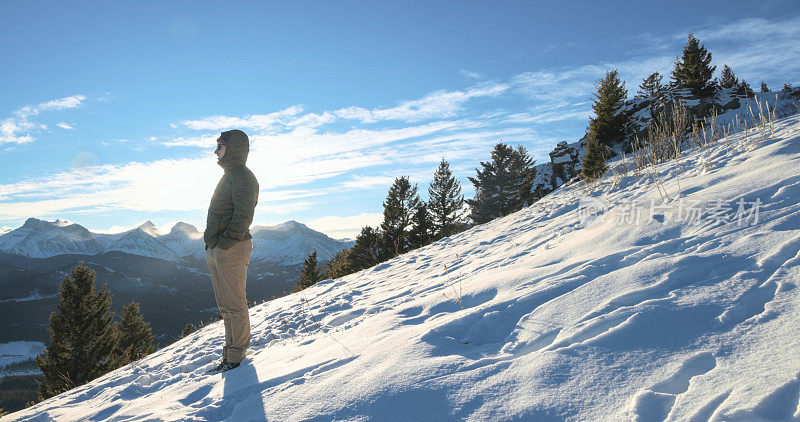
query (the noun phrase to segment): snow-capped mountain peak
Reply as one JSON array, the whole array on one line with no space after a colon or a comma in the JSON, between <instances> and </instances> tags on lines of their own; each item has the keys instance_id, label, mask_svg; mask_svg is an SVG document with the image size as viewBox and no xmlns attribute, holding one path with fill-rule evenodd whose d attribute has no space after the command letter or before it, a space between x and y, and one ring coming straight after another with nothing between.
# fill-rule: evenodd
<instances>
[{"instance_id":1,"label":"snow-capped mountain peak","mask_svg":"<svg viewBox=\"0 0 800 422\"><path fill-rule=\"evenodd\" d=\"M297 221L291 220L271 226L256 226L251 229L254 247L253 257L259 260L275 262L284 262L288 264L297 264L302 263L306 256L313 251L317 251L318 260L323 261L330 259L334 254L345 247L351 246L354 242L334 240L322 233L316 231Z\"/></svg>"},{"instance_id":2,"label":"snow-capped mountain peak","mask_svg":"<svg viewBox=\"0 0 800 422\"><path fill-rule=\"evenodd\" d=\"M186 223L182 222L178 222L170 229L170 234L177 233L193 234L198 233L197 228L193 225Z\"/></svg>"},{"instance_id":3,"label":"snow-capped mountain peak","mask_svg":"<svg viewBox=\"0 0 800 422\"><path fill-rule=\"evenodd\" d=\"M156 237L160 235L158 228L150 221L149 220L137 227L136 229L140 230L148 234L153 237Z\"/></svg>"},{"instance_id":4,"label":"snow-capped mountain peak","mask_svg":"<svg viewBox=\"0 0 800 422\"><path fill-rule=\"evenodd\" d=\"M177 257L173 251L157 238L143 229L137 228L128 232L103 252L118 251L142 256L146 256L168 260L172 260Z\"/></svg>"},{"instance_id":5,"label":"snow-capped mountain peak","mask_svg":"<svg viewBox=\"0 0 800 422\"><path fill-rule=\"evenodd\" d=\"M101 249L90 232L80 225L59 220L51 222L29 217L21 227L0 235L0 250L32 257L46 257L61 254L97 254Z\"/></svg>"},{"instance_id":6,"label":"snow-capped mountain peak","mask_svg":"<svg viewBox=\"0 0 800 422\"><path fill-rule=\"evenodd\" d=\"M296 230L309 229L305 225L294 220L289 220L284 222L269 226L255 226L251 228L251 235L262 231L281 232L286 232Z\"/></svg>"}]
</instances>

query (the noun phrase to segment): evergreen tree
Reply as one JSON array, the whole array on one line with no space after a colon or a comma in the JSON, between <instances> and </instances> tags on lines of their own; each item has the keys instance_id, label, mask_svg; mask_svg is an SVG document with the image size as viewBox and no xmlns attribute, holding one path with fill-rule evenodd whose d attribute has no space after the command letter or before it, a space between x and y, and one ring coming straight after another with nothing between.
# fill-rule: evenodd
<instances>
[{"instance_id":1,"label":"evergreen tree","mask_svg":"<svg viewBox=\"0 0 800 422\"><path fill-rule=\"evenodd\" d=\"M714 94L716 90L716 83L711 79L717 66L710 66L712 56L699 41L690 33L687 38L687 44L683 47L682 57L676 59L672 73L672 82L675 87L688 90L691 95L695 98L701 98L710 96Z\"/></svg>"},{"instance_id":2,"label":"evergreen tree","mask_svg":"<svg viewBox=\"0 0 800 422\"><path fill-rule=\"evenodd\" d=\"M429 214L427 205L422 201L414 213L412 220L412 227L409 233L409 240L411 249L419 248L430 244L433 240L433 227L430 214Z\"/></svg>"},{"instance_id":3,"label":"evergreen tree","mask_svg":"<svg viewBox=\"0 0 800 422\"><path fill-rule=\"evenodd\" d=\"M536 175L535 160L529 156L527 151L523 146L519 145L512 155L511 168L510 167L512 185L507 189L507 193L512 200L511 203L514 212L524 207L532 204L538 198L534 198L533 187L533 183Z\"/></svg>"},{"instance_id":4,"label":"evergreen tree","mask_svg":"<svg viewBox=\"0 0 800 422\"><path fill-rule=\"evenodd\" d=\"M658 116L661 110L664 110L670 96L669 86L662 83L663 77L659 72L654 72L644 79L639 88L635 97L642 98L649 98L650 102L649 106L651 118L655 120L656 116Z\"/></svg>"},{"instance_id":5,"label":"evergreen tree","mask_svg":"<svg viewBox=\"0 0 800 422\"><path fill-rule=\"evenodd\" d=\"M336 279L352 273L353 265L350 259L352 248L346 248L338 251L326 264L324 272L324 277L327 279Z\"/></svg>"},{"instance_id":6,"label":"evergreen tree","mask_svg":"<svg viewBox=\"0 0 800 422\"><path fill-rule=\"evenodd\" d=\"M412 220L415 212L420 205L420 200L417 186L411 184L407 175L395 179L383 204L384 208L384 219L380 227L383 233L383 241L382 256L387 259L403 253L411 249L409 237L409 232L412 226Z\"/></svg>"},{"instance_id":7,"label":"evergreen tree","mask_svg":"<svg viewBox=\"0 0 800 422\"><path fill-rule=\"evenodd\" d=\"M747 98L753 97L754 93L754 92L750 86L746 81L742 80L736 87L736 93L738 96L745 97L749 97Z\"/></svg>"},{"instance_id":8,"label":"evergreen tree","mask_svg":"<svg viewBox=\"0 0 800 422\"><path fill-rule=\"evenodd\" d=\"M181 333L181 338L184 338L196 331L198 329L191 323L187 323Z\"/></svg>"},{"instance_id":9,"label":"evergreen tree","mask_svg":"<svg viewBox=\"0 0 800 422\"><path fill-rule=\"evenodd\" d=\"M761 82L760 89L762 93L765 92L770 92L770 91L766 83L762 80Z\"/></svg>"},{"instance_id":10,"label":"evergreen tree","mask_svg":"<svg viewBox=\"0 0 800 422\"><path fill-rule=\"evenodd\" d=\"M366 268L369 268L381 262L381 241L383 237L381 232L369 226L364 226L356 238L355 243L348 254L348 258L352 266L352 272L356 272Z\"/></svg>"},{"instance_id":11,"label":"evergreen tree","mask_svg":"<svg viewBox=\"0 0 800 422\"><path fill-rule=\"evenodd\" d=\"M644 79L640 85L636 95L637 98L649 98L654 101L657 101L662 99L668 89L668 86L662 83L663 77L659 72L654 72Z\"/></svg>"},{"instance_id":12,"label":"evergreen tree","mask_svg":"<svg viewBox=\"0 0 800 422\"><path fill-rule=\"evenodd\" d=\"M596 139L590 136L587 140L586 147L586 153L582 161L581 177L587 180L596 180L604 174L606 170L606 156L603 145Z\"/></svg>"},{"instance_id":13,"label":"evergreen tree","mask_svg":"<svg viewBox=\"0 0 800 422\"><path fill-rule=\"evenodd\" d=\"M465 201L471 206L470 218L477 224L481 224L517 211L524 206L533 202L532 184L535 174L534 162L523 147L518 147L516 150L503 143L499 143L493 149L490 162L481 162L482 169L476 169L476 178L469 177L475 188L476 193L474 198Z\"/></svg>"},{"instance_id":14,"label":"evergreen tree","mask_svg":"<svg viewBox=\"0 0 800 422\"><path fill-rule=\"evenodd\" d=\"M782 91L787 92L792 91L793 89L792 85L788 83L785 83L782 88Z\"/></svg>"},{"instance_id":15,"label":"evergreen tree","mask_svg":"<svg viewBox=\"0 0 800 422\"><path fill-rule=\"evenodd\" d=\"M110 310L112 296L105 284L96 293L94 283L96 274L88 267L80 263L63 279L59 288L59 302L56 310L50 316L50 343L43 354L36 357L36 362L44 376L44 381L39 383L38 388L39 399L43 400L88 382L120 366L119 356L115 353L118 337Z\"/></svg>"},{"instance_id":16,"label":"evergreen tree","mask_svg":"<svg viewBox=\"0 0 800 422\"><path fill-rule=\"evenodd\" d=\"M627 95L625 84L619 78L617 69L606 72L605 76L596 82L597 90L592 108L596 117L591 118L588 130L590 137L594 138L604 145L609 147L620 142L624 139L629 116L621 110Z\"/></svg>"},{"instance_id":17,"label":"evergreen tree","mask_svg":"<svg viewBox=\"0 0 800 422\"><path fill-rule=\"evenodd\" d=\"M439 166L435 172L428 190L429 195L428 210L430 215L433 232L433 241L455 234L465 225L464 216L464 198L461 192L460 184L451 171L448 162L442 159Z\"/></svg>"},{"instance_id":18,"label":"evergreen tree","mask_svg":"<svg viewBox=\"0 0 800 422\"><path fill-rule=\"evenodd\" d=\"M129 363L147 355L155 351L155 347L153 343L154 337L148 324L143 318L140 312L139 303L132 302L126 306L123 306L123 315L121 320L116 327L119 334L119 340L117 346L117 353L120 357L123 364Z\"/></svg>"},{"instance_id":19,"label":"evergreen tree","mask_svg":"<svg viewBox=\"0 0 800 422\"><path fill-rule=\"evenodd\" d=\"M316 250L315 250L305 258L299 280L297 281L293 292L298 292L312 286L321 280L321 272L318 267L317 254Z\"/></svg>"},{"instance_id":20,"label":"evergreen tree","mask_svg":"<svg viewBox=\"0 0 800 422\"><path fill-rule=\"evenodd\" d=\"M739 80L734 74L729 66L725 64L721 73L719 84L721 89L727 89L737 87L739 86Z\"/></svg>"}]
</instances>

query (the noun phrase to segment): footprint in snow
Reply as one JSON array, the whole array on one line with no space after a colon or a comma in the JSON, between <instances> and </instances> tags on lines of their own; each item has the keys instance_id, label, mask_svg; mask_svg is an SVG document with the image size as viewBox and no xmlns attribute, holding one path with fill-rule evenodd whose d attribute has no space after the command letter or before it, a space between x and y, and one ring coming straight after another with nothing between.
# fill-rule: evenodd
<instances>
[{"instance_id":1,"label":"footprint in snow","mask_svg":"<svg viewBox=\"0 0 800 422\"><path fill-rule=\"evenodd\" d=\"M703 352L690 358L683 363L677 372L670 377L638 393L634 398L632 405L632 419L637 422L656 421L662 421L666 420L678 396L689 390L691 378L711 372L717 365L715 357L709 353Z\"/></svg>"}]
</instances>

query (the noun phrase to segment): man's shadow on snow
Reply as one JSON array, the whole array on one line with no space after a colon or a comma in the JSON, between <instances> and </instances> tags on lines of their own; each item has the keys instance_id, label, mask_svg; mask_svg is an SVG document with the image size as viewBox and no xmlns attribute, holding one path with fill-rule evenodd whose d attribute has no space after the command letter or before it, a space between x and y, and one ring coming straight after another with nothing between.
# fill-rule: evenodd
<instances>
[{"instance_id":1,"label":"man's shadow on snow","mask_svg":"<svg viewBox=\"0 0 800 422\"><path fill-rule=\"evenodd\" d=\"M224 381L223 397L225 402L224 407L232 406L229 416L233 416L232 420L243 421L267 421L263 402L262 389L260 385L260 381L252 360L249 358L245 358L239 367L222 373Z\"/></svg>"}]
</instances>

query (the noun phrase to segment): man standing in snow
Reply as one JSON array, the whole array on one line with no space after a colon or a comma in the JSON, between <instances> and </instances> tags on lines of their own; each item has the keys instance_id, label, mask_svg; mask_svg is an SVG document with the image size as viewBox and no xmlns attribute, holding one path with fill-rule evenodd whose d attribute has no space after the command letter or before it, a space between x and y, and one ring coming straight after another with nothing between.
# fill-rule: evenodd
<instances>
[{"instance_id":1,"label":"man standing in snow","mask_svg":"<svg viewBox=\"0 0 800 422\"><path fill-rule=\"evenodd\" d=\"M249 140L246 134L240 130L223 131L218 139L216 153L219 165L224 169L224 174L215 189L208 211L206 228L204 234L207 261L213 284L216 301L224 322L225 334L225 343L222 353L222 361L213 371L225 371L238 367L245 356L250 337L249 311L246 296L246 284L247 268L252 251L252 237L249 232L258 198L259 184L253 173L245 165L249 150Z\"/></svg>"}]
</instances>

